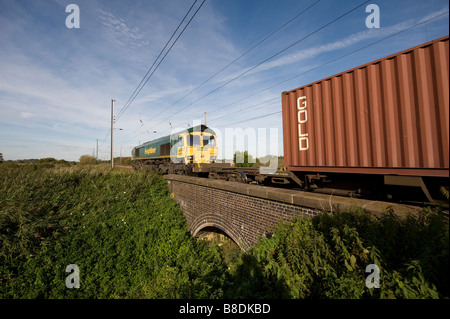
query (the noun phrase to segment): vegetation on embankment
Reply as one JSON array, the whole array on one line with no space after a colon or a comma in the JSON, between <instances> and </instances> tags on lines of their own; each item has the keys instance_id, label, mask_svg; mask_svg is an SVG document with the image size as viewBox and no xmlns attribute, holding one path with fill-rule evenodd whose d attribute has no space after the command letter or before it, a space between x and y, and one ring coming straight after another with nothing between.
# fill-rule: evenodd
<instances>
[{"instance_id":1,"label":"vegetation on embankment","mask_svg":"<svg viewBox=\"0 0 450 319\"><path fill-rule=\"evenodd\" d=\"M7 298L217 298L222 296L221 289L225 268L217 247L209 247L204 243L191 237L178 206L170 197L164 180L154 173L112 171L106 166L59 168L41 168L37 165L5 165L0 168L0 242L1 246L0 259L1 270L0 297ZM65 280L68 275L65 271L68 264L77 264L80 269L80 289L66 289Z\"/></svg>"},{"instance_id":2,"label":"vegetation on embankment","mask_svg":"<svg viewBox=\"0 0 450 319\"><path fill-rule=\"evenodd\" d=\"M424 213L420 216L401 219L389 211L380 220L362 211L360 212L341 212L331 215L323 214L313 219L299 218L293 221L280 223L275 231L267 238L262 238L249 255L245 255L236 263L233 271L234 285L232 289L234 296L260 298L449 298L449 277L446 270L449 266L449 239L448 218L432 212ZM368 289L365 283L368 276L369 283L373 283L374 268L365 269L373 263L379 270L379 288Z\"/></svg>"},{"instance_id":3,"label":"vegetation on embankment","mask_svg":"<svg viewBox=\"0 0 450 319\"><path fill-rule=\"evenodd\" d=\"M425 212L421 216L399 219L389 212L380 220L363 212L326 214L313 219L301 218L280 224L268 238L263 238L250 251L244 252L206 243L191 237L179 206L170 196L166 182L154 173L113 170L101 165L79 165L75 166L3 163L0 167L0 298L309 298L427 298L448 297L449 239L448 218L433 212ZM68 275L65 270L70 263L80 267L80 289L67 289L65 282ZM380 269L380 288L367 289L365 268L370 264L376 264Z\"/></svg>"}]
</instances>

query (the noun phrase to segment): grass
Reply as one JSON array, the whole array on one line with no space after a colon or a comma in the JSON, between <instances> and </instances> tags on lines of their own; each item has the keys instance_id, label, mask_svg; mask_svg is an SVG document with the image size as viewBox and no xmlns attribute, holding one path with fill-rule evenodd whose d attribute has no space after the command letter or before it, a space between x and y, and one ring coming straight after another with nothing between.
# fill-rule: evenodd
<instances>
[{"instance_id":1,"label":"grass","mask_svg":"<svg viewBox=\"0 0 450 319\"><path fill-rule=\"evenodd\" d=\"M170 196L166 183L160 176L150 172L133 172L109 169L108 165L59 165L2 163L0 169L0 298L309 298L448 298L448 218L433 212L425 212L420 216L400 220L389 212L379 220L363 212L324 214L314 219L301 218L281 223L269 238L262 238L257 245L245 253L237 251L227 244L215 245L193 238L190 234L179 206ZM365 285L365 266L375 262L381 267L381 289L368 289ZM67 289L65 283L68 274L65 270L70 263L80 267L80 289Z\"/></svg>"},{"instance_id":2,"label":"grass","mask_svg":"<svg viewBox=\"0 0 450 319\"><path fill-rule=\"evenodd\" d=\"M225 268L216 247L211 247L191 237L178 206L169 196L164 180L152 173L111 171L106 167L41 168L33 165L21 166L1 166L0 236L1 240L1 286L0 297L5 298L212 298L221 297L220 282ZM65 267L70 264L77 264L80 268L81 289L66 289L65 284Z\"/></svg>"}]
</instances>

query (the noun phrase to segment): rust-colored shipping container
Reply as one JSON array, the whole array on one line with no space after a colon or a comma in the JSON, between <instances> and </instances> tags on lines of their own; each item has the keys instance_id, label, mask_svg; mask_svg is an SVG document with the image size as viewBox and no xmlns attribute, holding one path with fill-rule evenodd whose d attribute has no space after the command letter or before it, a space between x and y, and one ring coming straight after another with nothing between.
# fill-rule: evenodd
<instances>
[{"instance_id":1,"label":"rust-colored shipping container","mask_svg":"<svg viewBox=\"0 0 450 319\"><path fill-rule=\"evenodd\" d=\"M290 171L425 176L449 177L449 37L447 36L349 70L287 92L282 92L282 102L285 165Z\"/></svg>"}]
</instances>

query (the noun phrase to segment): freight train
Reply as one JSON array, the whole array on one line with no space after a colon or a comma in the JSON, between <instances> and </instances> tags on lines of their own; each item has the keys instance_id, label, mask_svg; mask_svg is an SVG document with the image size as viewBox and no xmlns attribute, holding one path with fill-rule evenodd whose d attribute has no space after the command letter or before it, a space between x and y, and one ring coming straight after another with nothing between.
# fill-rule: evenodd
<instances>
[{"instance_id":1,"label":"freight train","mask_svg":"<svg viewBox=\"0 0 450 319\"><path fill-rule=\"evenodd\" d=\"M293 184L310 191L393 200L401 198L407 193L417 201L433 202L440 194L439 187L448 186L449 166L449 35L286 92L282 93L283 138L285 170L264 174L256 168L238 168L228 164L216 163L217 151L217 138L214 131L202 125L136 146L131 153L134 168L147 168L166 174L200 175L239 182Z\"/></svg>"}]
</instances>

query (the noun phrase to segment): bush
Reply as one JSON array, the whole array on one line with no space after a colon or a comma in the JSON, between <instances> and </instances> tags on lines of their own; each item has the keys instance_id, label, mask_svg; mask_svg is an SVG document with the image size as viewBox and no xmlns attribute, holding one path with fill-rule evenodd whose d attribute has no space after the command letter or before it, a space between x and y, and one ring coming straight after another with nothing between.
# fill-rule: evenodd
<instances>
[{"instance_id":1,"label":"bush","mask_svg":"<svg viewBox=\"0 0 450 319\"><path fill-rule=\"evenodd\" d=\"M47 163L53 163L58 161L54 158L48 157L50 158L42 158L38 160L38 164Z\"/></svg>"},{"instance_id":2,"label":"bush","mask_svg":"<svg viewBox=\"0 0 450 319\"><path fill-rule=\"evenodd\" d=\"M250 167L254 166L256 162L255 161L252 156L248 154L248 151L240 152L242 151L236 151L233 158L233 162L234 162L236 167Z\"/></svg>"},{"instance_id":3,"label":"bush","mask_svg":"<svg viewBox=\"0 0 450 319\"><path fill-rule=\"evenodd\" d=\"M97 162L97 161L96 157L88 155L82 155L79 160L79 163L83 165L92 164L96 164Z\"/></svg>"},{"instance_id":4,"label":"bush","mask_svg":"<svg viewBox=\"0 0 450 319\"><path fill-rule=\"evenodd\" d=\"M449 296L449 279L445 269L449 269L449 226L448 219L443 214L426 209L417 216L410 215L403 218L399 217L389 210L379 219L363 212L356 213L342 212L332 216L324 214L314 220L317 229L325 234L334 228L342 229L343 225L347 225L356 229L366 245L371 246L376 246L383 258L384 268L391 271L398 270L405 274L407 268L415 271L419 269L422 274L431 284L435 285L442 296ZM410 268L411 264L416 266Z\"/></svg>"},{"instance_id":5,"label":"bush","mask_svg":"<svg viewBox=\"0 0 450 319\"><path fill-rule=\"evenodd\" d=\"M222 296L223 277L226 272L219 250L191 237L183 216L177 204L169 195L166 182L154 173L113 171L107 168L95 167L80 167L45 169L30 165L14 166L2 165L0 172L0 184L5 186L1 189L0 204L0 298L218 298ZM65 285L66 274L65 269L68 264L77 264L80 268L80 289L67 289Z\"/></svg>"},{"instance_id":6,"label":"bush","mask_svg":"<svg viewBox=\"0 0 450 319\"><path fill-rule=\"evenodd\" d=\"M428 298L449 297L448 281L449 242L448 219L438 213L426 212L417 217L410 216L403 220L388 212L379 220L365 212L343 212L330 215L325 213L313 219L305 218L297 218L290 222L282 222L268 238L262 238L255 247L235 264L232 270L232 280L224 295L229 298L414 298ZM377 265L380 270L380 288L367 288L365 282L367 275L365 268L371 264Z\"/></svg>"}]
</instances>

